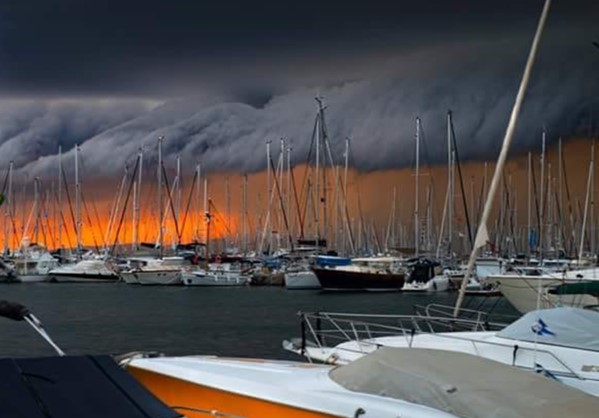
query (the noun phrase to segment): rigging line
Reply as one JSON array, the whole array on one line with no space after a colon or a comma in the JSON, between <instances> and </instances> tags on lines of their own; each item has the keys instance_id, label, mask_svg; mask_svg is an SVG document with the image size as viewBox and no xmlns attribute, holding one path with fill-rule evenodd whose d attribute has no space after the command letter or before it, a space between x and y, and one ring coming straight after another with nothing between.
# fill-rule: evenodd
<instances>
[{"instance_id":1,"label":"rigging line","mask_svg":"<svg viewBox=\"0 0 599 418\"><path fill-rule=\"evenodd\" d=\"M286 211L284 205L283 199L279 186L279 182L277 178L276 180L276 173L275 176L275 181L277 193L278 195L285 226L286 228L290 246L292 252L294 250L293 239L290 232L289 227ZM271 158L270 165L271 163L271 168L274 173L274 164Z\"/></svg>"},{"instance_id":2,"label":"rigging line","mask_svg":"<svg viewBox=\"0 0 599 418\"><path fill-rule=\"evenodd\" d=\"M300 221L301 225L305 221L308 203L308 196L311 192L311 188L307 186L312 176L311 161L314 146L316 141L317 126L318 128L319 112L315 119L311 139L310 146L308 154L306 167L303 178L301 183L302 187L300 193L300 202L302 202L304 198L304 192L306 193L305 198L306 196L305 204L302 212L299 212L298 215L300 217ZM302 229L302 236L304 231Z\"/></svg>"},{"instance_id":3,"label":"rigging line","mask_svg":"<svg viewBox=\"0 0 599 418\"><path fill-rule=\"evenodd\" d=\"M177 217L174 208L170 187L166 171L164 164L162 164L162 173L165 184L166 189L170 208L173 219L175 226L175 230L179 244L181 236L179 229ZM162 228L162 225L159 226Z\"/></svg>"},{"instance_id":4,"label":"rigging line","mask_svg":"<svg viewBox=\"0 0 599 418\"><path fill-rule=\"evenodd\" d=\"M76 234L77 229L75 217L73 210L69 191L68 184L66 178L66 173L64 169L64 167L62 167L62 177L64 185L69 210L71 217L72 224L74 233ZM65 230L68 236L68 231L67 227L68 223L65 222L64 224Z\"/></svg>"},{"instance_id":5,"label":"rigging line","mask_svg":"<svg viewBox=\"0 0 599 418\"><path fill-rule=\"evenodd\" d=\"M450 126L453 145L458 172L460 183L464 213L466 221L469 241L471 249L474 247L473 238L472 234L468 208L466 199L466 195L459 156L457 142L454 127L453 118L450 118L451 122ZM448 114L452 115L451 110Z\"/></svg>"},{"instance_id":6,"label":"rigging line","mask_svg":"<svg viewBox=\"0 0 599 418\"><path fill-rule=\"evenodd\" d=\"M133 185L136 180L136 174L139 167L139 159L137 159L132 174L131 179L121 214L121 216L115 235L115 239L112 247L111 252L114 253L118 240L122 224L124 220L125 214L127 210L127 206L132 189Z\"/></svg>"},{"instance_id":7,"label":"rigging line","mask_svg":"<svg viewBox=\"0 0 599 418\"><path fill-rule=\"evenodd\" d=\"M100 254L100 249L97 241L95 232L94 231L93 223L90 216L87 204L87 202L84 195L82 191L81 192L81 198L83 205L83 207L87 221L89 224L91 232L92 238L96 252Z\"/></svg>"},{"instance_id":8,"label":"rigging line","mask_svg":"<svg viewBox=\"0 0 599 418\"><path fill-rule=\"evenodd\" d=\"M183 233L190 208L191 203L193 196L194 188L197 178L197 174L198 174L197 170L194 170L194 174L191 185L189 194L185 211L181 227L181 235L179 235L179 243L181 240L181 236Z\"/></svg>"}]
</instances>

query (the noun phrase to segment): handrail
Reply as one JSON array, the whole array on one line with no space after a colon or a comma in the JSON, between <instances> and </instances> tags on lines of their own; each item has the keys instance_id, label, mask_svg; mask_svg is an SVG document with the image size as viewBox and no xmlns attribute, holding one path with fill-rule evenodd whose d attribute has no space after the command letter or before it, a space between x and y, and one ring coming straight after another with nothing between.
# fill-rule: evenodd
<instances>
[{"instance_id":1,"label":"handrail","mask_svg":"<svg viewBox=\"0 0 599 418\"><path fill-rule=\"evenodd\" d=\"M314 341L315 346L322 350L328 348L352 353L365 354L364 346L370 345L377 349L385 345L373 340L379 336L401 336L406 338L407 347L412 347L413 337L417 334L433 334L439 338L444 338L448 340L461 341L472 344L474 351L479 355L481 346L507 347L499 342L473 340L453 333L442 333L435 330L432 324L451 326L462 323L468 325L479 324L481 331L487 331L479 321L441 317L434 317L402 315L345 314L321 313L301 313L302 321L307 327ZM555 361L576 378L586 380L552 352L542 349L525 348L520 346L517 352L534 352L546 355ZM395 319L399 321L399 325L390 325L359 320L351 319L351 317L380 318ZM343 342L355 341L358 345L358 350L347 347L328 346L323 343L328 339ZM312 325L311 320L317 320L327 323L332 327L316 331ZM431 331L427 332L423 331L419 325L420 321L426 323ZM412 326L408 329L404 324L408 319ZM311 360L304 351L304 356ZM365 328L362 332L359 327ZM363 334L367 338L361 338Z\"/></svg>"}]
</instances>

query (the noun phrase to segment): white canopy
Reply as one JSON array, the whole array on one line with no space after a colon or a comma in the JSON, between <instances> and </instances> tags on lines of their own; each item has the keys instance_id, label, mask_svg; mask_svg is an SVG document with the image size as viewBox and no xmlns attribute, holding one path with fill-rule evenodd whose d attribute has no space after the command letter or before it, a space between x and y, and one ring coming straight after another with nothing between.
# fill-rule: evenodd
<instances>
[{"instance_id":1,"label":"white canopy","mask_svg":"<svg viewBox=\"0 0 599 418\"><path fill-rule=\"evenodd\" d=\"M588 350L599 351L599 312L595 311L569 307L560 307L529 312L497 334L498 337L516 340L541 343Z\"/></svg>"}]
</instances>

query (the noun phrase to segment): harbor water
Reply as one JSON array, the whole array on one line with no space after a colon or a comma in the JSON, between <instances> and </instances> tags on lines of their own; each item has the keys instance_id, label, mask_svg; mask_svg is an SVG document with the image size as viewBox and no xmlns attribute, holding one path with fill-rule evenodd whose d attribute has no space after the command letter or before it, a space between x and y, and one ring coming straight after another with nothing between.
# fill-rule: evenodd
<instances>
[{"instance_id":1,"label":"harbor water","mask_svg":"<svg viewBox=\"0 0 599 418\"><path fill-rule=\"evenodd\" d=\"M413 314L413 304L424 305L434 303L449 305L455 303L456 293L422 294L394 293L328 293L316 291L290 291L283 288L267 287L209 288L132 286L121 283L107 284L63 284L41 283L28 285L18 284L0 284L0 299L18 302L28 307L44 324L47 331L61 348L69 354L120 354L133 351L155 351L170 355L217 355L300 360L283 350L281 344L284 339L300 336L300 320L297 313L318 311L389 314ZM13 322L3 317L0 321L0 357L17 357L54 355L53 351L26 322ZM506 300L488 299L484 307L495 306L494 312L502 314L517 314ZM471 301L468 307L477 308L483 301L480 297Z\"/></svg>"}]
</instances>

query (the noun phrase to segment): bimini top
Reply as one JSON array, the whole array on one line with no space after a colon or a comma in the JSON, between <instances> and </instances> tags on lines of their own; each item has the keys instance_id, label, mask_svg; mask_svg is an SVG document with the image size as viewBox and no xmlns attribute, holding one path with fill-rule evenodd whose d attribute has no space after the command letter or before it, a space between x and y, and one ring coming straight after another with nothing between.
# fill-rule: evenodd
<instances>
[{"instance_id":1,"label":"bimini top","mask_svg":"<svg viewBox=\"0 0 599 418\"><path fill-rule=\"evenodd\" d=\"M523 341L541 343L588 350L599 351L599 312L577 308L565 307L560 307L529 312L497 334L498 337Z\"/></svg>"},{"instance_id":2,"label":"bimini top","mask_svg":"<svg viewBox=\"0 0 599 418\"><path fill-rule=\"evenodd\" d=\"M118 366L110 356L68 356L27 359L0 359L0 417L13 418L171 418L183 417L182 415L167 407L125 371Z\"/></svg>"},{"instance_id":3,"label":"bimini top","mask_svg":"<svg viewBox=\"0 0 599 418\"><path fill-rule=\"evenodd\" d=\"M471 418L500 418L533 417L555 418L568 416L585 417L596 417L599 410L599 399L595 397L532 372L522 370L487 359L463 353L429 349L399 348L384 347L350 364L333 369L329 374L332 379L348 390L399 399L437 409L457 416Z\"/></svg>"}]
</instances>

